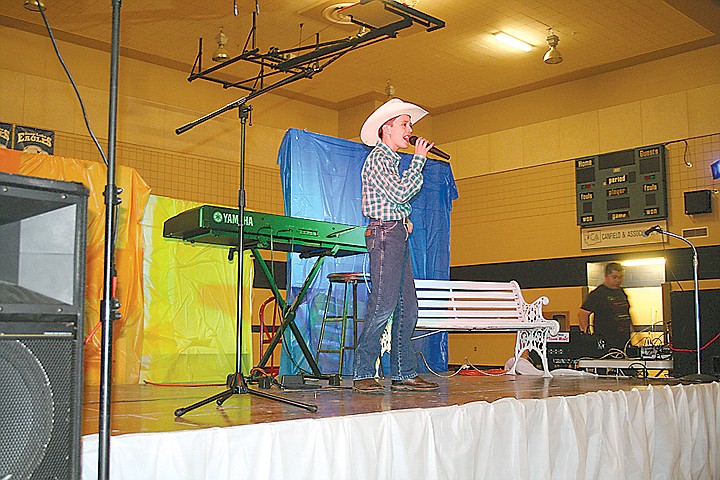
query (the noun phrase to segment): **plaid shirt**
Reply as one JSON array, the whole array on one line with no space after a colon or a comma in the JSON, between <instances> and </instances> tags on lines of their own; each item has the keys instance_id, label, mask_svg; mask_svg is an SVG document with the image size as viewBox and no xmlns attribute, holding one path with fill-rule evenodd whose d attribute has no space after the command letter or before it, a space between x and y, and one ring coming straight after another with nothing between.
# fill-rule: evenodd
<instances>
[{"instance_id":1,"label":"plaid shirt","mask_svg":"<svg viewBox=\"0 0 720 480\"><path fill-rule=\"evenodd\" d=\"M412 209L409 203L410 199L420 191L423 181L422 170L426 161L426 157L414 155L408 169L400 177L399 170L400 155L381 142L379 142L366 158L362 171L362 212L367 217L386 221L395 220L401 220L409 216Z\"/></svg>"}]
</instances>

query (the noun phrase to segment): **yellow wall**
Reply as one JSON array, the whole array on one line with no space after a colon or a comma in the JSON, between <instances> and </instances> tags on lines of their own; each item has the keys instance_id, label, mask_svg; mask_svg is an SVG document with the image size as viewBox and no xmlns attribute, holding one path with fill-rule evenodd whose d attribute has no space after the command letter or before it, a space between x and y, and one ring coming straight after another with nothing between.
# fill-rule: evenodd
<instances>
[{"instance_id":1,"label":"yellow wall","mask_svg":"<svg viewBox=\"0 0 720 480\"><path fill-rule=\"evenodd\" d=\"M720 204L715 194L713 214L690 216L684 214L683 192L701 189L717 190L719 184L710 177L710 163L720 158L720 45L610 73L435 116L433 126L436 141L450 153L460 196L453 206L451 221L451 264L455 266L645 251L655 247L641 246L585 251L580 248L580 228L576 224L574 158L692 137L687 143L672 143L667 146L668 230L680 233L684 228L708 226L709 237L694 239L695 246L720 245ZM501 365L513 354L514 334L452 334L450 338L450 364L461 364L465 358L478 365ZM577 313L585 288L579 286L525 290L528 302L544 294L551 300L545 311L569 312L568 323L577 325ZM666 248L684 248L685 244L671 240Z\"/></svg>"},{"instance_id":2,"label":"yellow wall","mask_svg":"<svg viewBox=\"0 0 720 480\"><path fill-rule=\"evenodd\" d=\"M236 110L227 112L181 135L176 135L175 129L222 107L243 96L242 90L227 90L204 81L187 82L188 73L120 57L116 163L135 168L152 188L154 194L209 203L232 205L237 203L240 125ZM4 51L24 51L25 55L9 55L0 68L0 84L6 94L0 105L0 121L48 129L56 132L56 155L93 160L101 160L86 130L78 102L47 37L1 27L0 42ZM247 128L246 163L246 186L249 208L282 214L282 198L276 161L281 139L288 128L300 128L330 135L337 133L338 115L335 111L268 94L252 102L252 125ZM91 125L104 150L107 144L108 112L109 54L85 47L59 41L59 47L84 100Z\"/></svg>"},{"instance_id":3,"label":"yellow wall","mask_svg":"<svg viewBox=\"0 0 720 480\"><path fill-rule=\"evenodd\" d=\"M461 179L457 182L460 196L454 204L451 219L451 264L466 265L555 258L583 255L580 240L580 228L576 223L575 182L573 160L566 160L549 164ZM714 213L690 217L684 214L683 192L691 190L718 188L710 175L710 163L720 157L720 134L688 141L688 159L692 167L685 165L685 143L673 143L667 147L668 208L669 212L668 229L674 231L700 226L708 226L709 237L696 239L696 246L720 244L720 209L716 195ZM647 245L607 250L592 250L593 254L642 251L647 250ZM673 241L668 248L684 246ZM472 244L475 248L462 248Z\"/></svg>"},{"instance_id":4,"label":"yellow wall","mask_svg":"<svg viewBox=\"0 0 720 480\"><path fill-rule=\"evenodd\" d=\"M461 197L454 203L452 217L452 265L462 265L572 256L580 255L580 228L576 225L575 200L574 158L628 148L700 136L688 142L687 159L684 143L669 143L667 154L669 217L668 226L671 231L700 225L710 227L708 238L698 240L698 245L717 245L720 241L719 214L689 217L684 214L682 192L706 188L717 189L717 183L710 178L709 164L720 157L720 138L716 134L720 132L720 45L642 65L438 116L433 125L438 140L472 132L486 132L442 145L453 155L453 167ZM527 118L552 117L555 111L571 113L533 123L523 123ZM548 97L558 102L550 108ZM495 125L508 128L489 131ZM477 245L470 250L460 245ZM645 249L639 246L626 251Z\"/></svg>"},{"instance_id":5,"label":"yellow wall","mask_svg":"<svg viewBox=\"0 0 720 480\"><path fill-rule=\"evenodd\" d=\"M720 46L717 45L663 59L482 104L435 115L433 125L434 139L452 155L457 178L577 157L717 132L720 121ZM514 149L509 149L508 140L517 144Z\"/></svg>"}]
</instances>

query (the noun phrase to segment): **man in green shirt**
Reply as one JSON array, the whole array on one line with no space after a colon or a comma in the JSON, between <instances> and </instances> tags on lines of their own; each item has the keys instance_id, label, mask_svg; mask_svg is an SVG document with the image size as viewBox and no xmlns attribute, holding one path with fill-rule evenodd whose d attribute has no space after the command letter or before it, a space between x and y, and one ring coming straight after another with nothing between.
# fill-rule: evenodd
<instances>
[{"instance_id":1,"label":"man in green shirt","mask_svg":"<svg viewBox=\"0 0 720 480\"><path fill-rule=\"evenodd\" d=\"M391 390L396 391L425 391L438 389L437 383L426 381L418 376L416 358L411 342L418 316L418 308L407 238L413 230L409 218L411 207L409 202L421 189L423 181L422 171L429 151L434 144L423 138L416 139L414 155L408 169L399 174L400 155L396 152L401 148L408 148L412 125L428 113L424 109L398 99L393 99L380 106L365 122L361 131L361 138L365 144L374 147L366 159L362 171L362 212L369 220L365 238L370 258L371 290L362 332L355 350L353 390L360 393L382 393L385 389L375 378L375 362L381 352L380 338L389 320L393 318L391 337Z\"/></svg>"}]
</instances>

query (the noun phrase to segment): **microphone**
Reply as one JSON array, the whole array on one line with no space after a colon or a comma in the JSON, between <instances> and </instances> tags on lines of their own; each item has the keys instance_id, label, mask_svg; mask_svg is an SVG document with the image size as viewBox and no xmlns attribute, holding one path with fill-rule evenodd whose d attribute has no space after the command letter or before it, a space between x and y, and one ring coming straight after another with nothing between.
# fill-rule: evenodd
<instances>
[{"instance_id":1,"label":"microphone","mask_svg":"<svg viewBox=\"0 0 720 480\"><path fill-rule=\"evenodd\" d=\"M656 225L652 227L643 232L642 235L644 237L649 237L650 234L654 232L662 233L662 230L660 226L658 225Z\"/></svg>"},{"instance_id":2,"label":"microphone","mask_svg":"<svg viewBox=\"0 0 720 480\"><path fill-rule=\"evenodd\" d=\"M436 147L437 146L434 146L428 151L446 160L450 160L450 155ZM409 143L414 146L418 138L417 136L413 135L409 137Z\"/></svg>"}]
</instances>

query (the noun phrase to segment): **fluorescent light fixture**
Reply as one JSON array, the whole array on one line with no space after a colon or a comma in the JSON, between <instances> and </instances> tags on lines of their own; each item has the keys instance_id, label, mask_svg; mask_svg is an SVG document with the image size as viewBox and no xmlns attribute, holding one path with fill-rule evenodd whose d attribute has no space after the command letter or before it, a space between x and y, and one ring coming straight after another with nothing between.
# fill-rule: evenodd
<instances>
[{"instance_id":1,"label":"fluorescent light fixture","mask_svg":"<svg viewBox=\"0 0 720 480\"><path fill-rule=\"evenodd\" d=\"M501 31L494 34L495 38L500 41L506 44L518 49L526 52L530 52L533 47L529 44L505 33Z\"/></svg>"},{"instance_id":2,"label":"fluorescent light fixture","mask_svg":"<svg viewBox=\"0 0 720 480\"><path fill-rule=\"evenodd\" d=\"M666 259L663 257L655 257L653 258L643 258L637 259L627 260L620 262L622 266L628 267L633 266L656 265L663 265L666 263Z\"/></svg>"}]
</instances>

